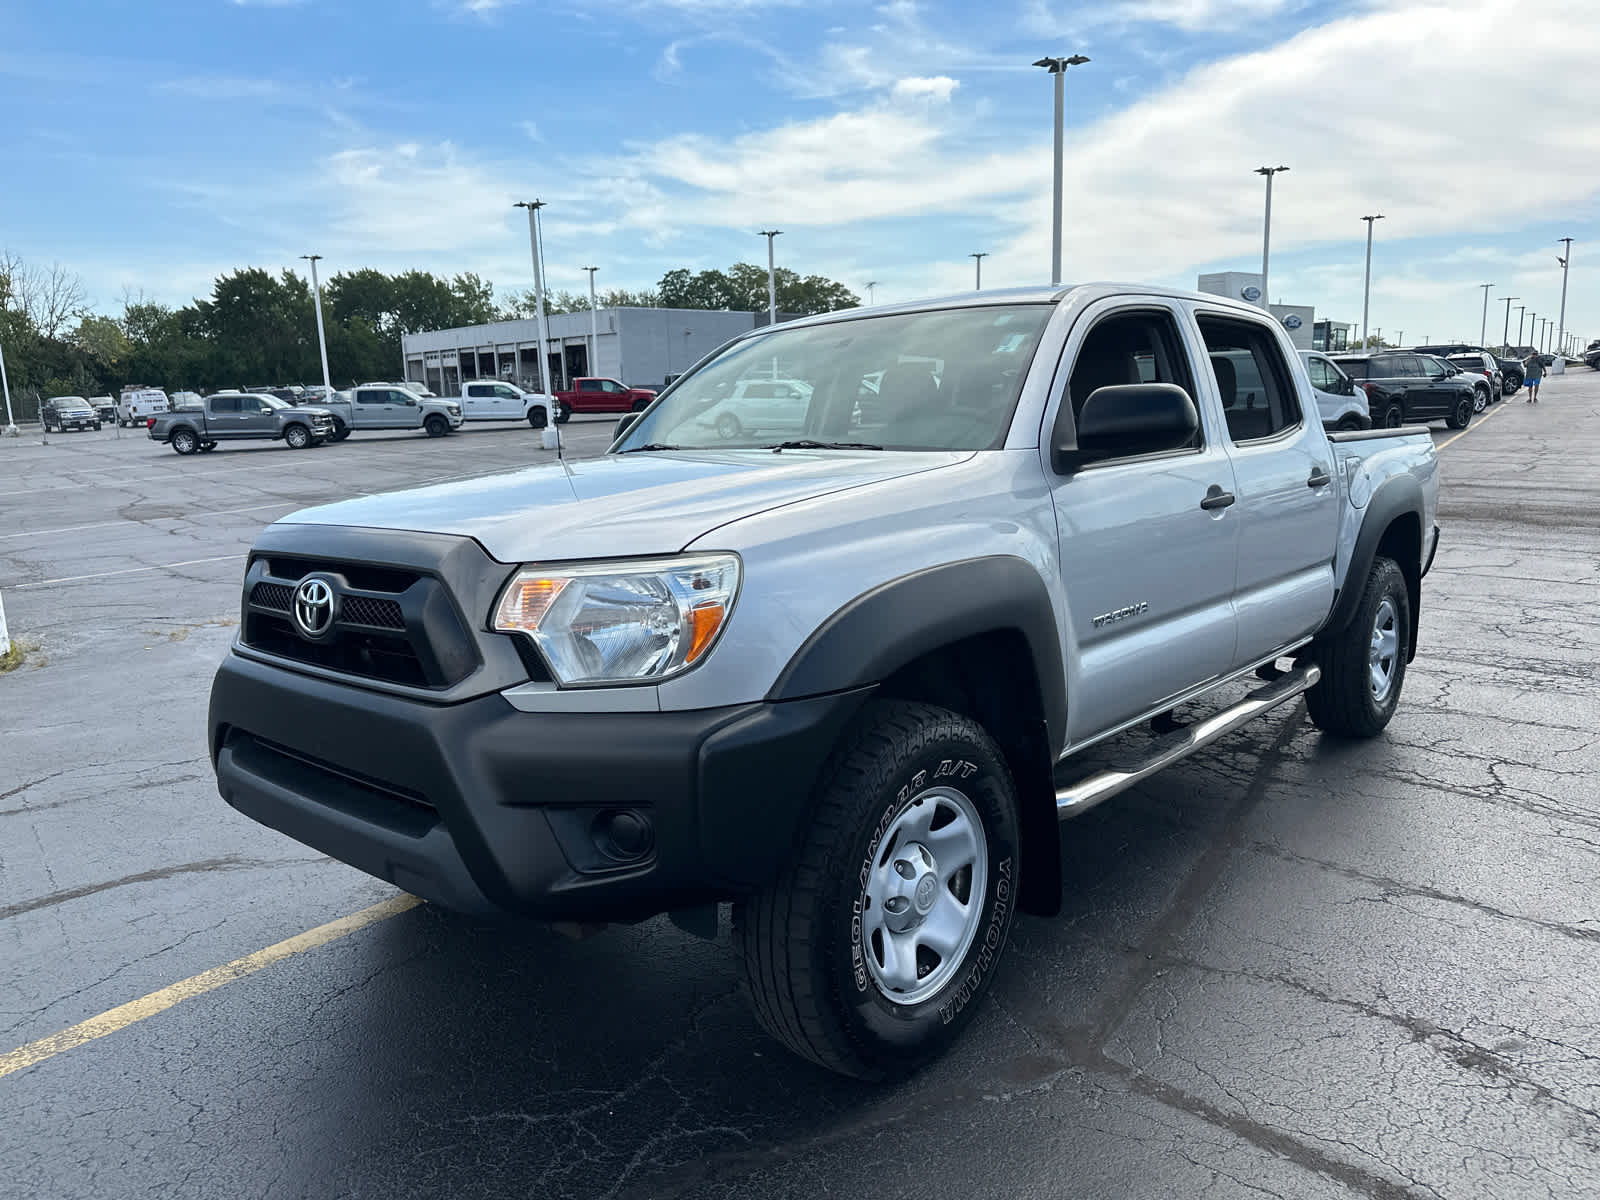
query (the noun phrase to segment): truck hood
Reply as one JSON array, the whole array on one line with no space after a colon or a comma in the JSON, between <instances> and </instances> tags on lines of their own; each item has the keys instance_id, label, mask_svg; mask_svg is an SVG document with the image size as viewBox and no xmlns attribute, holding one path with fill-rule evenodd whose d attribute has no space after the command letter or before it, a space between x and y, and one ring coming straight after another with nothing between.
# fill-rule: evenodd
<instances>
[{"instance_id":1,"label":"truck hood","mask_svg":"<svg viewBox=\"0 0 1600 1200\"><path fill-rule=\"evenodd\" d=\"M760 512L839 491L952 466L971 457L969 452L740 451L638 452L570 463L542 465L515 472L338 502L289 514L278 523L331 525L453 534L473 538L502 563L675 553L719 526Z\"/></svg>"}]
</instances>

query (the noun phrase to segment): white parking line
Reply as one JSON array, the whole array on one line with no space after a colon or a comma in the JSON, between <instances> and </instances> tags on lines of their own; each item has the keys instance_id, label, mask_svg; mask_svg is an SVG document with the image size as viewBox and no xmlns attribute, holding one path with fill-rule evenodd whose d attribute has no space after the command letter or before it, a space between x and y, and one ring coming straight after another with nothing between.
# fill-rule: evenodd
<instances>
[{"instance_id":1,"label":"white parking line","mask_svg":"<svg viewBox=\"0 0 1600 1200\"><path fill-rule=\"evenodd\" d=\"M245 557L245 552L135 568L18 584L9 585L9 590L16 591L42 588L66 583L122 576L135 573L169 570L182 567L212 563Z\"/></svg>"},{"instance_id":2,"label":"white parking line","mask_svg":"<svg viewBox=\"0 0 1600 1200\"><path fill-rule=\"evenodd\" d=\"M307 506L315 502L296 500L280 500L273 502L222 510L207 510L192 517L188 516L158 517L147 519L181 521L194 520L201 516L207 517L255 511L262 509L284 506ZM116 521L100 522L51 529L27 531L0 535L0 540L4 540L127 525L135 522L125 519Z\"/></svg>"}]
</instances>

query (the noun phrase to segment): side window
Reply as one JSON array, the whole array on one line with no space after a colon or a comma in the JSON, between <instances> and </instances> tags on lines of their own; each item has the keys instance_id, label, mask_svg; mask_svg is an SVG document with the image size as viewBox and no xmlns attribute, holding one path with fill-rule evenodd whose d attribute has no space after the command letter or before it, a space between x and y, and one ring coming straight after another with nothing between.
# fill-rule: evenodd
<instances>
[{"instance_id":1,"label":"side window","mask_svg":"<svg viewBox=\"0 0 1600 1200\"><path fill-rule=\"evenodd\" d=\"M602 390L601 384L599 380L591 379L584 379L579 381L578 386L579 391L590 392Z\"/></svg>"},{"instance_id":2,"label":"side window","mask_svg":"<svg viewBox=\"0 0 1600 1200\"><path fill-rule=\"evenodd\" d=\"M259 397L240 397L238 403L241 413L248 415L258 414L262 411L263 405Z\"/></svg>"},{"instance_id":3,"label":"side window","mask_svg":"<svg viewBox=\"0 0 1600 1200\"><path fill-rule=\"evenodd\" d=\"M1328 390L1330 384L1327 367L1323 360L1313 356L1306 359L1306 367L1308 376L1313 387L1323 390Z\"/></svg>"},{"instance_id":4,"label":"side window","mask_svg":"<svg viewBox=\"0 0 1600 1200\"><path fill-rule=\"evenodd\" d=\"M507 385L500 384L494 387L494 393L501 398L515 400L520 398L518 393Z\"/></svg>"},{"instance_id":5,"label":"side window","mask_svg":"<svg viewBox=\"0 0 1600 1200\"><path fill-rule=\"evenodd\" d=\"M466 390L466 395L471 398L481 398L490 396L494 394L494 390L487 386L483 385L469 384Z\"/></svg>"},{"instance_id":6,"label":"side window","mask_svg":"<svg viewBox=\"0 0 1600 1200\"><path fill-rule=\"evenodd\" d=\"M1254 322L1201 315L1198 321L1222 401L1230 437L1234 444L1267 438L1300 425L1302 418L1291 375L1275 338L1266 328Z\"/></svg>"},{"instance_id":7,"label":"side window","mask_svg":"<svg viewBox=\"0 0 1600 1200\"><path fill-rule=\"evenodd\" d=\"M358 389L355 394L357 404L382 404L387 403L387 392L375 389Z\"/></svg>"},{"instance_id":8,"label":"side window","mask_svg":"<svg viewBox=\"0 0 1600 1200\"><path fill-rule=\"evenodd\" d=\"M609 393L620 393L625 390L621 385L614 381L605 379L602 383L602 389Z\"/></svg>"},{"instance_id":9,"label":"side window","mask_svg":"<svg viewBox=\"0 0 1600 1200\"><path fill-rule=\"evenodd\" d=\"M1151 382L1172 383L1195 395L1187 359L1172 314L1162 311L1142 311L1114 315L1101 320L1086 336L1078 352L1068 386L1074 417L1079 416L1089 395L1100 387Z\"/></svg>"},{"instance_id":10,"label":"side window","mask_svg":"<svg viewBox=\"0 0 1600 1200\"><path fill-rule=\"evenodd\" d=\"M216 397L211 401L213 415L237 415L240 411L240 403L238 397Z\"/></svg>"},{"instance_id":11,"label":"side window","mask_svg":"<svg viewBox=\"0 0 1600 1200\"><path fill-rule=\"evenodd\" d=\"M413 394L401 389L390 389L388 392L388 403L401 406L406 406L415 399Z\"/></svg>"}]
</instances>

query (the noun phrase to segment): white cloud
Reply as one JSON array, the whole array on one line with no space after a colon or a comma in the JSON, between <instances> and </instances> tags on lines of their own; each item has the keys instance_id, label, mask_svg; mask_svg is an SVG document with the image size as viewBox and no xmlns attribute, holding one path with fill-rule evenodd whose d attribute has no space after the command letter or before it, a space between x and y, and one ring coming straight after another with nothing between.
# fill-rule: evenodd
<instances>
[{"instance_id":1,"label":"white cloud","mask_svg":"<svg viewBox=\"0 0 1600 1200\"><path fill-rule=\"evenodd\" d=\"M1028 32L1045 36L1072 34L1098 27L1143 24L1163 24L1193 33L1212 33L1244 29L1301 5L1299 0L1120 0L1114 3L1090 6L1075 4L1059 13L1060 0L1029 0L1023 11L1023 26Z\"/></svg>"},{"instance_id":2,"label":"white cloud","mask_svg":"<svg viewBox=\"0 0 1600 1200\"><path fill-rule=\"evenodd\" d=\"M943 75L932 77L908 77L897 80L892 87L892 95L898 99L928 99L940 101L948 101L954 91L959 85L959 81Z\"/></svg>"},{"instance_id":3,"label":"white cloud","mask_svg":"<svg viewBox=\"0 0 1600 1200\"><path fill-rule=\"evenodd\" d=\"M544 138L537 123L531 120L524 120L519 122L519 126L527 137L534 142L543 142Z\"/></svg>"}]
</instances>

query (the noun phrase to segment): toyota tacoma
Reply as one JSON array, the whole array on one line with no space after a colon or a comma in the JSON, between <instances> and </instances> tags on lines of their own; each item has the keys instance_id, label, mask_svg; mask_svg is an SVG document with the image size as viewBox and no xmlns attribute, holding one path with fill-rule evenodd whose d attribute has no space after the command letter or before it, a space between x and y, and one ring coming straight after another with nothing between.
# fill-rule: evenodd
<instances>
[{"instance_id":1,"label":"toyota tacoma","mask_svg":"<svg viewBox=\"0 0 1600 1200\"><path fill-rule=\"evenodd\" d=\"M1280 327L1257 308L1211 296L1108 284L979 294L828 314L742 335L623 420L603 457L331 504L286 516L261 533L245 569L241 629L213 684L208 734L221 796L243 814L447 909L592 925L664 914L709 935L729 902L758 1020L794 1052L847 1075L881 1079L912 1069L955 1039L995 977L1015 912L1053 913L1061 900L1059 819L1072 817L1293 699L1331 736L1375 737L1393 717L1417 643L1422 583L1437 546L1438 461L1425 428L1325 433L1304 367ZM751 419L732 437L702 418L777 364L808 393L801 424L776 436Z\"/></svg>"}]
</instances>

